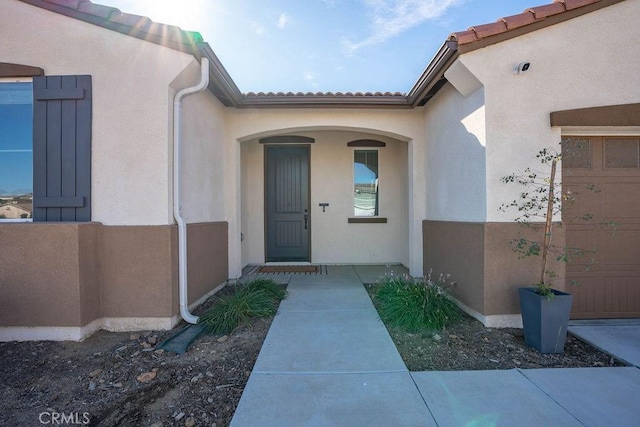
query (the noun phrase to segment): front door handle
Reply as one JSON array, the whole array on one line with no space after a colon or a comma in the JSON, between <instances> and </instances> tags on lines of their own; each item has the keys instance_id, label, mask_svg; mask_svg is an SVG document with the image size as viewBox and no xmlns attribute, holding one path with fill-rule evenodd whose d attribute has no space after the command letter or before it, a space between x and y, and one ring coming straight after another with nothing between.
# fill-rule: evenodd
<instances>
[{"instance_id":1,"label":"front door handle","mask_svg":"<svg viewBox=\"0 0 640 427\"><path fill-rule=\"evenodd\" d=\"M308 210L305 209L304 214L304 229L307 230L308 228L308 220L309 216L308 214Z\"/></svg>"}]
</instances>

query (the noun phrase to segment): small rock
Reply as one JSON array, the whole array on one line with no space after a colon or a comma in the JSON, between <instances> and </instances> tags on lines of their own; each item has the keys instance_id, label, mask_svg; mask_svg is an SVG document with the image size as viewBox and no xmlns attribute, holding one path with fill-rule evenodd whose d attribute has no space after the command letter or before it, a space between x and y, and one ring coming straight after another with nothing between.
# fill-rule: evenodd
<instances>
[{"instance_id":1,"label":"small rock","mask_svg":"<svg viewBox=\"0 0 640 427\"><path fill-rule=\"evenodd\" d=\"M208 371L207 372L206 370L205 375L211 378L215 377L214 376L214 374L212 372Z\"/></svg>"},{"instance_id":2,"label":"small rock","mask_svg":"<svg viewBox=\"0 0 640 427\"><path fill-rule=\"evenodd\" d=\"M133 353L132 356L132 357L136 357L136 356L140 355L140 351L137 351Z\"/></svg>"},{"instance_id":3,"label":"small rock","mask_svg":"<svg viewBox=\"0 0 640 427\"><path fill-rule=\"evenodd\" d=\"M96 386L95 382L91 381L90 381L88 389L90 390L88 391L94 391L96 387Z\"/></svg>"},{"instance_id":4,"label":"small rock","mask_svg":"<svg viewBox=\"0 0 640 427\"><path fill-rule=\"evenodd\" d=\"M159 350L155 350L154 353L158 355L162 355L165 351L164 349L157 349Z\"/></svg>"},{"instance_id":5,"label":"small rock","mask_svg":"<svg viewBox=\"0 0 640 427\"><path fill-rule=\"evenodd\" d=\"M519 365L521 365L521 362L517 360L513 359L514 364Z\"/></svg>"},{"instance_id":6,"label":"small rock","mask_svg":"<svg viewBox=\"0 0 640 427\"><path fill-rule=\"evenodd\" d=\"M220 343L226 342L229 338L228 335L224 335L224 336L219 337L216 341Z\"/></svg>"},{"instance_id":7,"label":"small rock","mask_svg":"<svg viewBox=\"0 0 640 427\"><path fill-rule=\"evenodd\" d=\"M141 374L136 377L137 381L144 383L148 382L156 378L157 374L156 372L146 372Z\"/></svg>"},{"instance_id":8,"label":"small rock","mask_svg":"<svg viewBox=\"0 0 640 427\"><path fill-rule=\"evenodd\" d=\"M140 337L140 335L138 334L131 334L129 338L130 340L135 341L133 340L138 340Z\"/></svg>"},{"instance_id":9,"label":"small rock","mask_svg":"<svg viewBox=\"0 0 640 427\"><path fill-rule=\"evenodd\" d=\"M145 349L147 349L151 347L151 344L147 342L144 342L140 345Z\"/></svg>"},{"instance_id":10,"label":"small rock","mask_svg":"<svg viewBox=\"0 0 640 427\"><path fill-rule=\"evenodd\" d=\"M196 383L204 376L201 374L199 374L197 375L192 378L191 379L191 383Z\"/></svg>"},{"instance_id":11,"label":"small rock","mask_svg":"<svg viewBox=\"0 0 640 427\"><path fill-rule=\"evenodd\" d=\"M151 368L153 369L150 371L155 372L157 373L159 370L159 368L155 367L156 368Z\"/></svg>"},{"instance_id":12,"label":"small rock","mask_svg":"<svg viewBox=\"0 0 640 427\"><path fill-rule=\"evenodd\" d=\"M207 402L209 403L213 403L214 399L212 397L208 397L210 398L207 398Z\"/></svg>"},{"instance_id":13,"label":"small rock","mask_svg":"<svg viewBox=\"0 0 640 427\"><path fill-rule=\"evenodd\" d=\"M439 341L443 338L438 334L434 334L433 337L434 340Z\"/></svg>"},{"instance_id":14,"label":"small rock","mask_svg":"<svg viewBox=\"0 0 640 427\"><path fill-rule=\"evenodd\" d=\"M450 333L449 338L453 339L457 339L458 337L457 335L451 334Z\"/></svg>"},{"instance_id":15,"label":"small rock","mask_svg":"<svg viewBox=\"0 0 640 427\"><path fill-rule=\"evenodd\" d=\"M180 412L173 418L177 421L178 421L183 418L186 414L184 412Z\"/></svg>"},{"instance_id":16,"label":"small rock","mask_svg":"<svg viewBox=\"0 0 640 427\"><path fill-rule=\"evenodd\" d=\"M185 421L185 427L194 427L196 423L194 417L188 417Z\"/></svg>"},{"instance_id":17,"label":"small rock","mask_svg":"<svg viewBox=\"0 0 640 427\"><path fill-rule=\"evenodd\" d=\"M113 384L113 387L119 388L123 387L123 383L122 382L118 382L118 383Z\"/></svg>"},{"instance_id":18,"label":"small rock","mask_svg":"<svg viewBox=\"0 0 640 427\"><path fill-rule=\"evenodd\" d=\"M157 336L155 335L151 336L147 339L147 341L148 343L154 345L157 343Z\"/></svg>"},{"instance_id":19,"label":"small rock","mask_svg":"<svg viewBox=\"0 0 640 427\"><path fill-rule=\"evenodd\" d=\"M88 374L90 378L94 378L104 371L101 369L97 369Z\"/></svg>"},{"instance_id":20,"label":"small rock","mask_svg":"<svg viewBox=\"0 0 640 427\"><path fill-rule=\"evenodd\" d=\"M163 427L164 425L162 421L158 421L154 423L149 427Z\"/></svg>"}]
</instances>

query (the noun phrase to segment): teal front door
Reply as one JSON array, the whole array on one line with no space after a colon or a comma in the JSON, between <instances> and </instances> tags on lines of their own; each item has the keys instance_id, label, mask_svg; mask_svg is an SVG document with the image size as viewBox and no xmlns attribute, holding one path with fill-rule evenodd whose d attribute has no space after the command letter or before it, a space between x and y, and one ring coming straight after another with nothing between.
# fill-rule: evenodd
<instances>
[{"instance_id":1,"label":"teal front door","mask_svg":"<svg viewBox=\"0 0 640 427\"><path fill-rule=\"evenodd\" d=\"M310 247L309 146L265 146L266 166L266 261L278 262L301 261L310 261Z\"/></svg>"}]
</instances>

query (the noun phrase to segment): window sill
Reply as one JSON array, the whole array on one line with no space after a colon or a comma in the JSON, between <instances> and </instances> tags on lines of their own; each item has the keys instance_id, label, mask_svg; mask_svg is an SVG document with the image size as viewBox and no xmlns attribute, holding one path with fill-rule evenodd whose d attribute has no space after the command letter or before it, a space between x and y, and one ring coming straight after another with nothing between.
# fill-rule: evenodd
<instances>
[{"instance_id":1,"label":"window sill","mask_svg":"<svg viewBox=\"0 0 640 427\"><path fill-rule=\"evenodd\" d=\"M348 223L387 223L387 218L385 217L351 217L353 218L348 218Z\"/></svg>"}]
</instances>

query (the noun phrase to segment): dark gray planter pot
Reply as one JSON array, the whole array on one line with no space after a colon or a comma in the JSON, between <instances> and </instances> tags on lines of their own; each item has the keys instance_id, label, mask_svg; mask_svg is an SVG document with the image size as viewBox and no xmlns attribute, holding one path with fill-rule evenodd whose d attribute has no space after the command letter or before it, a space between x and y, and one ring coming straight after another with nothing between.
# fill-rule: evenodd
<instances>
[{"instance_id":1,"label":"dark gray planter pot","mask_svg":"<svg viewBox=\"0 0 640 427\"><path fill-rule=\"evenodd\" d=\"M525 340L526 344L536 349L542 354L555 353L563 353L565 343L573 296L564 292L553 290L555 297L551 300L538 294L534 287L518 288Z\"/></svg>"}]
</instances>

